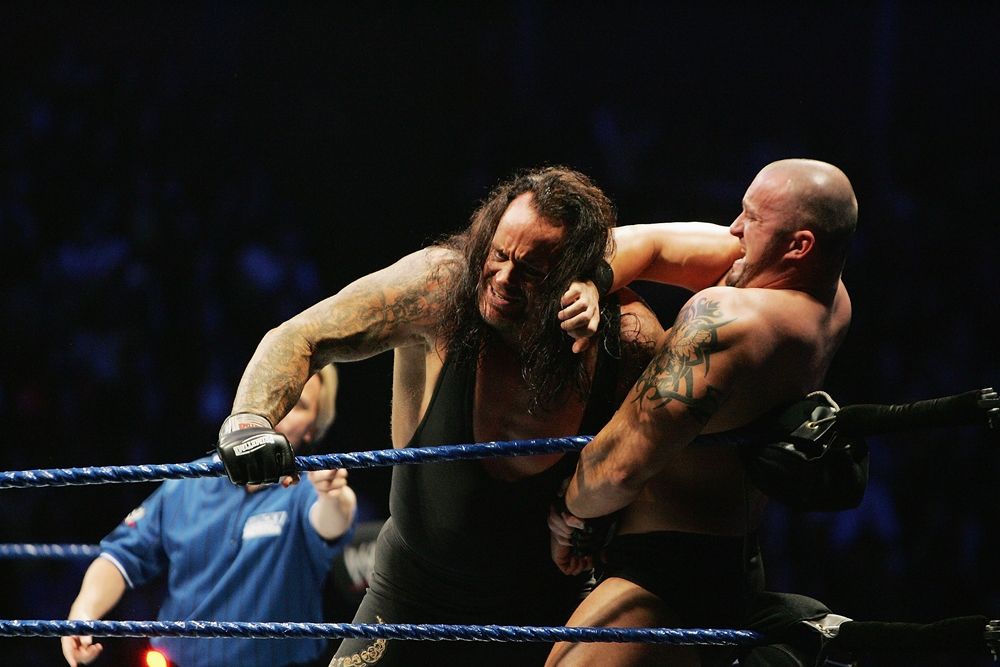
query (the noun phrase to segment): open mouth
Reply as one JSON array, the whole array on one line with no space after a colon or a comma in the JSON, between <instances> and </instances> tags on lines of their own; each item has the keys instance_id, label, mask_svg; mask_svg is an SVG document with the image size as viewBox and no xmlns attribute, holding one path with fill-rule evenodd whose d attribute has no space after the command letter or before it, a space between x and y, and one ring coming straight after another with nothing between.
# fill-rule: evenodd
<instances>
[{"instance_id":1,"label":"open mouth","mask_svg":"<svg viewBox=\"0 0 1000 667\"><path fill-rule=\"evenodd\" d=\"M489 284L488 290L493 300L501 305L512 305L520 302L521 298L498 291L492 284Z\"/></svg>"},{"instance_id":2,"label":"open mouth","mask_svg":"<svg viewBox=\"0 0 1000 667\"><path fill-rule=\"evenodd\" d=\"M744 265L746 258L746 250L745 246L741 244L740 247L740 256L734 260L733 265L734 267Z\"/></svg>"}]
</instances>

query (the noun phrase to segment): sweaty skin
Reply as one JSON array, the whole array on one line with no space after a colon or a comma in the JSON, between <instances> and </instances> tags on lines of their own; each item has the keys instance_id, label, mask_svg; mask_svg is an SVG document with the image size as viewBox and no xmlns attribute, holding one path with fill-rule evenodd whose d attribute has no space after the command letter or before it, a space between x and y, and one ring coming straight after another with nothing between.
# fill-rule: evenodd
<instances>
[{"instance_id":1,"label":"sweaty skin","mask_svg":"<svg viewBox=\"0 0 1000 667\"><path fill-rule=\"evenodd\" d=\"M810 160L786 160L766 166L748 187L740 214L729 228L742 253L718 285L701 290L688 301L658 343L656 354L613 419L584 449L566 494L567 509L578 517L596 517L622 510L618 535L671 531L712 536L741 536L756 529L765 499L745 478L734 447L690 445L698 434L724 431L745 425L769 410L819 388L836 351L847 332L851 315L850 299L840 278L846 244L857 217L857 203L847 177L834 166ZM631 581L614 577L605 579L574 613L569 625L668 625L677 618L668 600L662 600ZM554 648L547 665L634 664L701 665L697 650L634 645L559 644Z\"/></svg>"},{"instance_id":2,"label":"sweaty skin","mask_svg":"<svg viewBox=\"0 0 1000 667\"><path fill-rule=\"evenodd\" d=\"M394 448L404 448L422 417L440 373L445 352L437 334L437 323L443 308L443 295L458 268L459 258L450 250L432 247L408 255L391 266L357 280L338 293L302 312L264 336L246 370L235 397L233 412L258 413L273 421L286 411L298 384L315 366L363 359L394 349L392 432ZM503 335L484 356L478 382L474 425L477 442L560 436L575 433L586 404L580 397L568 391L557 413L530 414L513 340L531 285L546 269L546 264L560 234L560 227L543 223L532 207L528 192L511 202L496 231L493 250L484 268L481 307L484 318ZM544 470L562 455L500 458L485 463L498 478L513 479ZM622 312L638 318L641 335L648 338L663 330L646 306L633 297L624 299ZM586 353L591 372L596 355L592 349Z\"/></svg>"}]
</instances>

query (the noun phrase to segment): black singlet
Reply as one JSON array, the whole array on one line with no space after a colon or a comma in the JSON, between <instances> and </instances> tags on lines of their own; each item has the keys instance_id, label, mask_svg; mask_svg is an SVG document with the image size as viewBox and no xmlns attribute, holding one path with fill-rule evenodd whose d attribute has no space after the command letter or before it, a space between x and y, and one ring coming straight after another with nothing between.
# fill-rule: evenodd
<instances>
[{"instance_id":1,"label":"black singlet","mask_svg":"<svg viewBox=\"0 0 1000 667\"><path fill-rule=\"evenodd\" d=\"M390 516L380 533L375 552L375 567L369 588L355 618L356 623L410 623L563 625L586 591L586 579L562 575L551 561L546 515L562 481L573 473L577 456L568 454L543 472L511 482L492 478L479 460L395 466L390 495ZM345 640L331 665L473 664L477 666L543 663L550 647L545 643ZM474 443L472 420L477 369L460 367L446 359L425 416L407 447ZM594 434L609 420L617 406L618 360L600 348L590 397L579 429L581 434Z\"/></svg>"}]
</instances>

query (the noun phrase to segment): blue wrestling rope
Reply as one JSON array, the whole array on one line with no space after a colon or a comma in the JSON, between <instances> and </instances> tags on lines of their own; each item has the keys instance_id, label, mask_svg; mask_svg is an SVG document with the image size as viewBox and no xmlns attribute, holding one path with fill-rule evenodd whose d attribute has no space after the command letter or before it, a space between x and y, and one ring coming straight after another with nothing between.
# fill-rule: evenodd
<instances>
[{"instance_id":1,"label":"blue wrestling rope","mask_svg":"<svg viewBox=\"0 0 1000 667\"><path fill-rule=\"evenodd\" d=\"M390 449L295 457L296 467L298 471L321 470L339 468L352 469L459 460L469 460L508 456L528 456L581 450L594 436L576 436L419 447L400 449ZM0 472L0 488L18 488L144 482L226 475L221 460L205 463L155 464L120 466L100 466ZM721 433L698 436L696 442L703 445L734 444L733 436Z\"/></svg>"},{"instance_id":2,"label":"blue wrestling rope","mask_svg":"<svg viewBox=\"0 0 1000 667\"><path fill-rule=\"evenodd\" d=\"M926 426L969 424L980 421L985 413L990 429L1000 429L1000 397L991 387L958 395L900 405L861 405L838 408L837 417L844 432L856 434L875 433ZM594 436L572 436L559 438L546 438L383 450L296 457L296 468L301 471L340 468L365 468L429 462L478 459L505 456L526 456L581 450ZM223 464L217 461L208 463L164 464L26 470L0 472L0 488L16 488L154 481L169 479L221 476L225 473ZM767 439L766 434L746 431L699 435L693 442L700 445L728 445L747 444L759 438Z\"/></svg>"},{"instance_id":3,"label":"blue wrestling rope","mask_svg":"<svg viewBox=\"0 0 1000 667\"><path fill-rule=\"evenodd\" d=\"M526 456L579 450L591 440L593 436L574 436L561 438L549 438L381 450L296 457L296 468L301 471L341 468L367 468L405 464L489 458L503 456ZM205 477L226 475L222 461L204 463L162 464L45 469L0 472L0 488L20 488L158 481L168 479Z\"/></svg>"},{"instance_id":4,"label":"blue wrestling rope","mask_svg":"<svg viewBox=\"0 0 1000 667\"><path fill-rule=\"evenodd\" d=\"M80 544L0 544L0 559L62 559L93 558L99 555L101 550L98 545Z\"/></svg>"},{"instance_id":5,"label":"blue wrestling rope","mask_svg":"<svg viewBox=\"0 0 1000 667\"><path fill-rule=\"evenodd\" d=\"M159 636L203 638L212 637L263 638L331 638L422 640L467 640L513 642L601 642L616 643L635 642L677 645L749 645L761 643L764 635L748 630L639 628L556 627L489 625L288 623L266 622L152 621L78 621L0 620L0 636L15 637L49 637L73 635L89 635L105 637L140 637Z\"/></svg>"}]
</instances>

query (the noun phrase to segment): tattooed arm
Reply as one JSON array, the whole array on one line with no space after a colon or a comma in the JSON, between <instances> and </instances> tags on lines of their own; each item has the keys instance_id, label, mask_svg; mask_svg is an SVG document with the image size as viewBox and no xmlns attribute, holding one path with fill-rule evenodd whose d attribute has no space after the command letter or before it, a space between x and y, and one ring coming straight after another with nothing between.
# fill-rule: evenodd
<instances>
[{"instance_id":1,"label":"tattooed arm","mask_svg":"<svg viewBox=\"0 0 1000 667\"><path fill-rule=\"evenodd\" d=\"M617 291L636 280L644 280L674 285L695 291L716 285L742 253L738 240L728 232L728 227L704 222L671 222L618 227L613 230L616 249L610 262L614 279L610 291ZM593 282L573 282L562 297L562 309L559 314L562 329L574 338L573 353L581 352L589 346L589 339L597 330L599 323L599 294Z\"/></svg>"},{"instance_id":2,"label":"tattooed arm","mask_svg":"<svg viewBox=\"0 0 1000 667\"><path fill-rule=\"evenodd\" d=\"M361 360L391 349L420 343L431 344L445 288L458 268L457 259L453 252L440 248L428 248L407 256L390 266L351 283L338 293L311 307L267 333L258 346L241 379L234 402L233 413L252 413L265 417L275 425L295 404L307 379L327 363Z\"/></svg>"},{"instance_id":3,"label":"tattooed arm","mask_svg":"<svg viewBox=\"0 0 1000 667\"><path fill-rule=\"evenodd\" d=\"M645 280L675 285L696 291L716 284L741 254L738 240L728 232L728 227L704 222L672 222L624 226L614 229L616 249L611 262L614 274L614 290L637 280Z\"/></svg>"},{"instance_id":4,"label":"tattooed arm","mask_svg":"<svg viewBox=\"0 0 1000 667\"><path fill-rule=\"evenodd\" d=\"M649 480L662 470L668 453L691 442L725 401L733 385L746 371L741 368L742 346L753 318L737 316L738 307L731 308L735 290L721 287L704 290L692 297L680 312L672 328L666 332L653 359L639 378L625 402L612 419L582 451L576 472L566 492L567 507L576 517L587 518L609 514L630 504Z\"/></svg>"}]
</instances>

